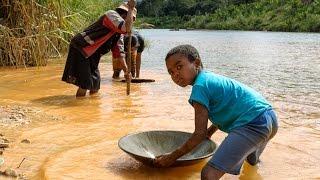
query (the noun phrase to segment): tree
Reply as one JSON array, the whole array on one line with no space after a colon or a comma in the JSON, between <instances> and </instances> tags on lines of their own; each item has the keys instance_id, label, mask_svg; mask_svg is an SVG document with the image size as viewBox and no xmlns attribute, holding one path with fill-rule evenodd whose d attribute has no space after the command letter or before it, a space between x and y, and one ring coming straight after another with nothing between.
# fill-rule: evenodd
<instances>
[{"instance_id":1,"label":"tree","mask_svg":"<svg viewBox=\"0 0 320 180\"><path fill-rule=\"evenodd\" d=\"M309 4L313 2L313 0L302 0L300 1L304 4Z\"/></svg>"},{"instance_id":2,"label":"tree","mask_svg":"<svg viewBox=\"0 0 320 180\"><path fill-rule=\"evenodd\" d=\"M144 0L140 2L137 5L138 10L139 14L143 15L144 16L159 17L157 16L161 15L163 4L166 2L162 0Z\"/></svg>"}]
</instances>

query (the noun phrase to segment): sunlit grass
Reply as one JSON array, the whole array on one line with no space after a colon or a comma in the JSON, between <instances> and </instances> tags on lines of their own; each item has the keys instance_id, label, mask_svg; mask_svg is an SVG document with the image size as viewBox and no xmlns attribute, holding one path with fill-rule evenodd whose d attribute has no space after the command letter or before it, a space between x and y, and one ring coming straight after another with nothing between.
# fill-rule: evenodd
<instances>
[{"instance_id":1,"label":"sunlit grass","mask_svg":"<svg viewBox=\"0 0 320 180\"><path fill-rule=\"evenodd\" d=\"M0 66L14 66L18 67L23 66L42 66L47 64L47 59L54 57L61 57L66 51L71 37L92 22L106 11L115 7L119 4L119 1L111 0L25 0L13 1L1 0L1 5L0 38Z\"/></svg>"}]
</instances>

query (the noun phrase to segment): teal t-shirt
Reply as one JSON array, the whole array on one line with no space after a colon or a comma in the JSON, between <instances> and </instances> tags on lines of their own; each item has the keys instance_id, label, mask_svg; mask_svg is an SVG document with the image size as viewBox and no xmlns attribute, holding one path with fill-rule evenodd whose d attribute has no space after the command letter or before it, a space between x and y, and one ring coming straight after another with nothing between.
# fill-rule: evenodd
<instances>
[{"instance_id":1,"label":"teal t-shirt","mask_svg":"<svg viewBox=\"0 0 320 180\"><path fill-rule=\"evenodd\" d=\"M235 80L210 72L202 70L197 76L192 88L192 91L190 97L189 102L192 106L193 101L201 104L207 108L209 115L209 120L214 124L221 130L225 132L230 132L231 129L247 124L259 115L266 110L271 108L271 106L263 96L256 91L249 87Z\"/></svg>"}]
</instances>

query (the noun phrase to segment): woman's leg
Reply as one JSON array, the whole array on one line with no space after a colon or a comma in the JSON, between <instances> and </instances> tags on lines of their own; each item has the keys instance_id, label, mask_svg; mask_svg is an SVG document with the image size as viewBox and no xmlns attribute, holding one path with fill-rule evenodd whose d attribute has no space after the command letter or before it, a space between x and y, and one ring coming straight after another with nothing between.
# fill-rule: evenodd
<instances>
[{"instance_id":1,"label":"woman's leg","mask_svg":"<svg viewBox=\"0 0 320 180\"><path fill-rule=\"evenodd\" d=\"M82 97L86 95L86 93L87 89L83 89L79 87L76 94L76 97Z\"/></svg>"},{"instance_id":2,"label":"woman's leg","mask_svg":"<svg viewBox=\"0 0 320 180\"><path fill-rule=\"evenodd\" d=\"M91 95L98 93L99 90L90 90L89 94L90 92L90 96Z\"/></svg>"},{"instance_id":3,"label":"woman's leg","mask_svg":"<svg viewBox=\"0 0 320 180\"><path fill-rule=\"evenodd\" d=\"M86 60L77 49L73 48L70 44L69 51L65 67L62 79L62 81L73 84L79 87L76 93L76 97L82 97L86 95L86 90L85 88L88 83L85 83L84 79L85 80L90 75L86 75L89 70L87 70L89 67Z\"/></svg>"},{"instance_id":4,"label":"woman's leg","mask_svg":"<svg viewBox=\"0 0 320 180\"><path fill-rule=\"evenodd\" d=\"M98 68L101 56L98 52L94 53L88 60L90 63L90 73L91 75L90 80L91 88L89 90L91 91L89 92L91 95L98 92L100 88L100 84L101 78L99 68Z\"/></svg>"}]
</instances>

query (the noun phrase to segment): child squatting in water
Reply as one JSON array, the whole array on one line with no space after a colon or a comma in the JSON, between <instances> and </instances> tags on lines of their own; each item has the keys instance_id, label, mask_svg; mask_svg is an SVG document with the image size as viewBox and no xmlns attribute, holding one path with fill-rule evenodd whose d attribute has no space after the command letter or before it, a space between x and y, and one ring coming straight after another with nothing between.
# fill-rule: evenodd
<instances>
[{"instance_id":1,"label":"child squatting in water","mask_svg":"<svg viewBox=\"0 0 320 180\"><path fill-rule=\"evenodd\" d=\"M191 85L192 89L190 97L188 101L193 106L195 114L195 129L191 137L180 147L171 153L159 156L154 161L154 165L160 167L164 167L172 165L178 158L189 152L199 144L206 138L211 136L218 129L228 134L216 151L213 156L203 168L201 172L201 179L219 179L226 173L238 175L242 165L245 160L251 165L256 165L259 161L260 156L270 139L276 134L278 127L276 115L271 105L263 96L253 89L235 80L204 70L202 64L198 51L192 45L180 45L170 50L165 59L167 69L173 81L179 86L184 87ZM208 119L213 123L208 129Z\"/></svg>"}]
</instances>

